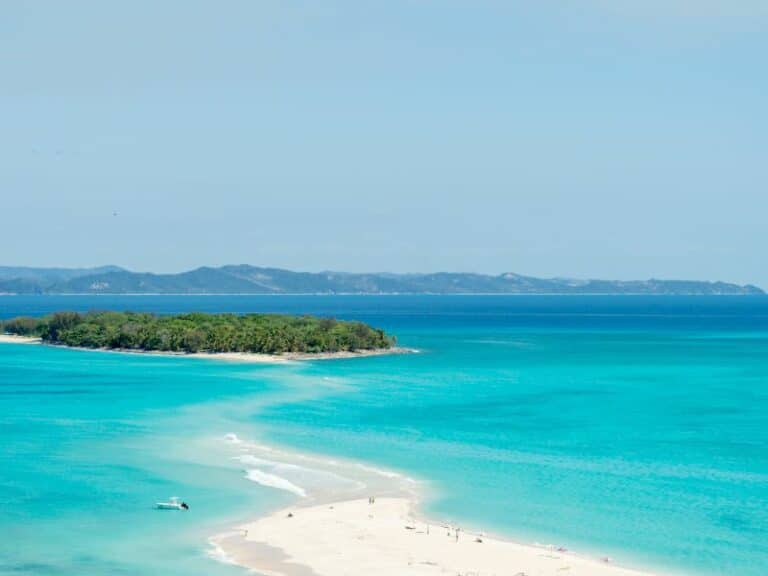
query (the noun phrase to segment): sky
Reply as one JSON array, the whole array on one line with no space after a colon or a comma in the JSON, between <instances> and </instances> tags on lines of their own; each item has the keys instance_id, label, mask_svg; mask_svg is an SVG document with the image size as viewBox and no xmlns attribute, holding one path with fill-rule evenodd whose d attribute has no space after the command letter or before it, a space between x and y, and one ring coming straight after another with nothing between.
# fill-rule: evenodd
<instances>
[{"instance_id":1,"label":"sky","mask_svg":"<svg viewBox=\"0 0 768 576\"><path fill-rule=\"evenodd\" d=\"M301 270L421 272L456 271L618 279L673 278L720 280L768 286L768 4L758 0L402 1L113 1L0 2L0 265L75 266L114 264L141 271L174 272L205 265L245 263Z\"/></svg>"}]
</instances>

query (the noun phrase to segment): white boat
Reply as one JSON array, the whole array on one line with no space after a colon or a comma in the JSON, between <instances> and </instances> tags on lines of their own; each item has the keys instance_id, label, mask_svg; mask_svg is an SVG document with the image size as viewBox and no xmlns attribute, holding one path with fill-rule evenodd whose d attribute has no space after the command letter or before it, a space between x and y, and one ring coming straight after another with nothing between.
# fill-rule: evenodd
<instances>
[{"instance_id":1,"label":"white boat","mask_svg":"<svg viewBox=\"0 0 768 576\"><path fill-rule=\"evenodd\" d=\"M179 497L174 496L170 498L168 502L156 502L156 509L169 510L187 510L189 506L185 503L180 501Z\"/></svg>"}]
</instances>

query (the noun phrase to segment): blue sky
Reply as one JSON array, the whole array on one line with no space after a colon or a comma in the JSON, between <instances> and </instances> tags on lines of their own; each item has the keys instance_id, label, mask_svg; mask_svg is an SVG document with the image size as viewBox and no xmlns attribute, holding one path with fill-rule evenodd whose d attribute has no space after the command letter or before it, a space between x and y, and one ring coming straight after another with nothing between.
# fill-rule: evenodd
<instances>
[{"instance_id":1,"label":"blue sky","mask_svg":"<svg viewBox=\"0 0 768 576\"><path fill-rule=\"evenodd\" d=\"M514 272L543 276L719 279L768 285L764 254L768 240L768 4L755 1L573 1L203 2L50 1L0 3L0 206L3 235L0 264L76 266L112 263L139 270L176 271L206 264L247 263L305 270Z\"/></svg>"}]
</instances>

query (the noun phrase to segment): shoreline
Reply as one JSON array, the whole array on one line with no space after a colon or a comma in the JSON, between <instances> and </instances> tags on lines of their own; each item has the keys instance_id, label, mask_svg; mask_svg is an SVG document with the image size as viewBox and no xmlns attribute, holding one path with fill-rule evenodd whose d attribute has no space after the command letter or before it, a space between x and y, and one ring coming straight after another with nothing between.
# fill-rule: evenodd
<instances>
[{"instance_id":1,"label":"shoreline","mask_svg":"<svg viewBox=\"0 0 768 576\"><path fill-rule=\"evenodd\" d=\"M39 338L0 333L0 343L27 344L42 344L42 340Z\"/></svg>"},{"instance_id":2,"label":"shoreline","mask_svg":"<svg viewBox=\"0 0 768 576\"><path fill-rule=\"evenodd\" d=\"M366 497L308 506L298 505L284 508L239 526L236 530L210 539L217 559L269 576L337 576L341 574L362 574L380 576L405 573L421 576L440 574L487 576L499 574L538 576L655 576L653 572L643 571L615 564L609 559L599 559L583 556L554 545L525 544L428 518L420 514L417 501L402 496L377 498L371 503Z\"/></svg>"},{"instance_id":3,"label":"shoreline","mask_svg":"<svg viewBox=\"0 0 768 576\"><path fill-rule=\"evenodd\" d=\"M390 355L413 354L420 352L414 348L397 347L354 351L323 352L317 353L288 352L281 354L271 354L240 352L199 352L193 353L169 351L110 348L96 348L80 347L46 343L39 338L7 334L0 334L0 343L25 344L35 344L65 349L98 352L110 352L124 354L132 354L217 360L239 363L270 364L279 364L305 361L351 359Z\"/></svg>"},{"instance_id":4,"label":"shoreline","mask_svg":"<svg viewBox=\"0 0 768 576\"><path fill-rule=\"evenodd\" d=\"M239 452L233 458L244 465L245 477L261 485L293 493L296 499L292 505L273 509L250 521L235 523L230 529L209 538L209 556L217 561L235 565L266 576L333 576L359 574L386 576L405 573L420 576L447 574L463 576L563 576L660 576L660 572L622 566L609 559L579 554L559 546L528 543L431 518L424 513L422 506L425 484L401 473L380 469L362 462L326 458L321 455L293 453L272 447L244 442L231 433L225 439ZM306 481L314 474L319 478L334 477L333 484L294 484L297 478Z\"/></svg>"}]
</instances>

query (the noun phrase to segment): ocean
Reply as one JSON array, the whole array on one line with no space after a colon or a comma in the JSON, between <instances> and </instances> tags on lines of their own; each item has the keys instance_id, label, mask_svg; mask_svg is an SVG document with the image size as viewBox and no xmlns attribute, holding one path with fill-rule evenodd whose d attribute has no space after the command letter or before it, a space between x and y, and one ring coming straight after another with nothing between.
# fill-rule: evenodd
<instances>
[{"instance_id":1,"label":"ocean","mask_svg":"<svg viewBox=\"0 0 768 576\"><path fill-rule=\"evenodd\" d=\"M768 571L768 297L512 296L2 296L0 317L43 314L56 310L116 309L172 313L184 311L305 313L366 321L395 334L401 345L418 349L418 354L274 365L237 364L203 359L82 351L21 344L0 344L0 575L244 575L244 571L221 560L208 538L241 522L300 498L320 486L343 485L343 476L312 469L310 457L302 469L273 460L242 456L233 438L311 457L397 472L418 482L428 515L526 542L551 543L588 554L612 557L616 562L672 574L764 576ZM192 504L188 514L154 511L153 503L175 495Z\"/></svg>"}]
</instances>

